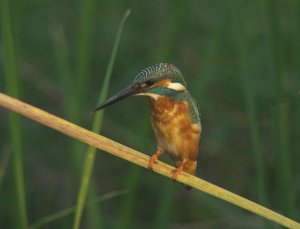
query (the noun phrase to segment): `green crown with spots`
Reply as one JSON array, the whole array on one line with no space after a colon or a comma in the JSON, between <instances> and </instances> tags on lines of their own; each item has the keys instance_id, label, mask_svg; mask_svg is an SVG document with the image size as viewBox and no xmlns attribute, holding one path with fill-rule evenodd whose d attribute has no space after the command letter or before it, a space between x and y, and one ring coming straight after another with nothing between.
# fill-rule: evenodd
<instances>
[{"instance_id":1,"label":"green crown with spots","mask_svg":"<svg viewBox=\"0 0 300 229\"><path fill-rule=\"evenodd\" d=\"M171 82L175 82L180 83L185 87L187 86L182 74L178 68L171 64L165 63L158 63L160 64L155 64L144 69L137 75L133 83L145 83L149 82L153 83L157 82L166 78L170 78Z\"/></svg>"}]
</instances>

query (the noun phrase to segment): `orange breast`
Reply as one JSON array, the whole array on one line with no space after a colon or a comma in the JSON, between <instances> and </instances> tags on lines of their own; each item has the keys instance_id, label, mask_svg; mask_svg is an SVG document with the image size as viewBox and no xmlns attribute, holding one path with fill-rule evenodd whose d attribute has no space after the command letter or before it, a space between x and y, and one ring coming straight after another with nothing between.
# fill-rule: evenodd
<instances>
[{"instance_id":1,"label":"orange breast","mask_svg":"<svg viewBox=\"0 0 300 229\"><path fill-rule=\"evenodd\" d=\"M150 98L150 115L152 124L155 134L158 146L162 151L168 154L172 157L174 161L178 163L184 159L188 159L188 162L185 170L189 172L194 174L196 167L201 129L200 123L198 124L192 123L191 119L189 115L189 106L187 102L183 101L174 102L172 99L166 96L162 96L155 100Z\"/></svg>"}]
</instances>

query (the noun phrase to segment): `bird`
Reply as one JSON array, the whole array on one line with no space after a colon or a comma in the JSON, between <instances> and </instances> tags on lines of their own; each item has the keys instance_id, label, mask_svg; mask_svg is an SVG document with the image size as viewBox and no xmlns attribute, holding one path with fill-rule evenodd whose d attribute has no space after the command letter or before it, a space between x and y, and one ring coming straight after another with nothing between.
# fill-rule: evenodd
<instances>
[{"instance_id":1,"label":"bird","mask_svg":"<svg viewBox=\"0 0 300 229\"><path fill-rule=\"evenodd\" d=\"M151 123L154 131L157 145L157 151L150 157L149 164L149 168L153 171L160 155L164 153L169 155L175 163L176 168L173 172L172 180L176 181L180 173L184 171L193 175L196 175L200 138L202 130L199 107L189 91L188 91L186 82L180 70L172 64L164 63L159 63L147 67L138 73L132 83L108 99L103 103L97 106L94 111L102 109L130 96L144 96L148 97L150 110L149 110ZM190 190L190 186L184 185L185 189Z\"/></svg>"}]
</instances>

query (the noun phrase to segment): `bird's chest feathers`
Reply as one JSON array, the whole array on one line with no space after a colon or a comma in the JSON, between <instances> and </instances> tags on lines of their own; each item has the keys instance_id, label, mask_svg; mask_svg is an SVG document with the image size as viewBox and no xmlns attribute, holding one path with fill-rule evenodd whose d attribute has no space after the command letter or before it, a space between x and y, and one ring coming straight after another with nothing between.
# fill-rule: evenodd
<instances>
[{"instance_id":1,"label":"bird's chest feathers","mask_svg":"<svg viewBox=\"0 0 300 229\"><path fill-rule=\"evenodd\" d=\"M176 158L184 156L183 154L191 154L191 150L196 152L192 154L197 154L198 150L198 145L200 133L200 126L192 123L189 113L189 104L185 101L175 101L170 98L166 96L162 96L155 100L150 98L150 113L152 124L156 137L159 148L160 147L172 156Z\"/></svg>"}]
</instances>

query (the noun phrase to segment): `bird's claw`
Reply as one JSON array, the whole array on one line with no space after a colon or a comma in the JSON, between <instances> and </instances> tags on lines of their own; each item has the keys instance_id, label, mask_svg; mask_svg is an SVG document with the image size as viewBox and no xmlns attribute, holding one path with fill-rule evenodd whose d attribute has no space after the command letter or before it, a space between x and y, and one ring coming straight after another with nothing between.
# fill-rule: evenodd
<instances>
[{"instance_id":1,"label":"bird's claw","mask_svg":"<svg viewBox=\"0 0 300 229\"><path fill-rule=\"evenodd\" d=\"M153 171L154 164L155 164L159 163L157 162L158 158L159 157L161 152L158 150L157 151L150 159L149 164L149 169Z\"/></svg>"},{"instance_id":2,"label":"bird's claw","mask_svg":"<svg viewBox=\"0 0 300 229\"><path fill-rule=\"evenodd\" d=\"M183 170L184 166L187 162L187 161L185 158L173 172L173 177L172 175L173 182L177 181L177 179L179 175Z\"/></svg>"},{"instance_id":3,"label":"bird's claw","mask_svg":"<svg viewBox=\"0 0 300 229\"><path fill-rule=\"evenodd\" d=\"M149 164L149 169L153 171L154 162L156 165L157 163L157 159L155 158L153 158L153 155L150 159Z\"/></svg>"}]
</instances>

